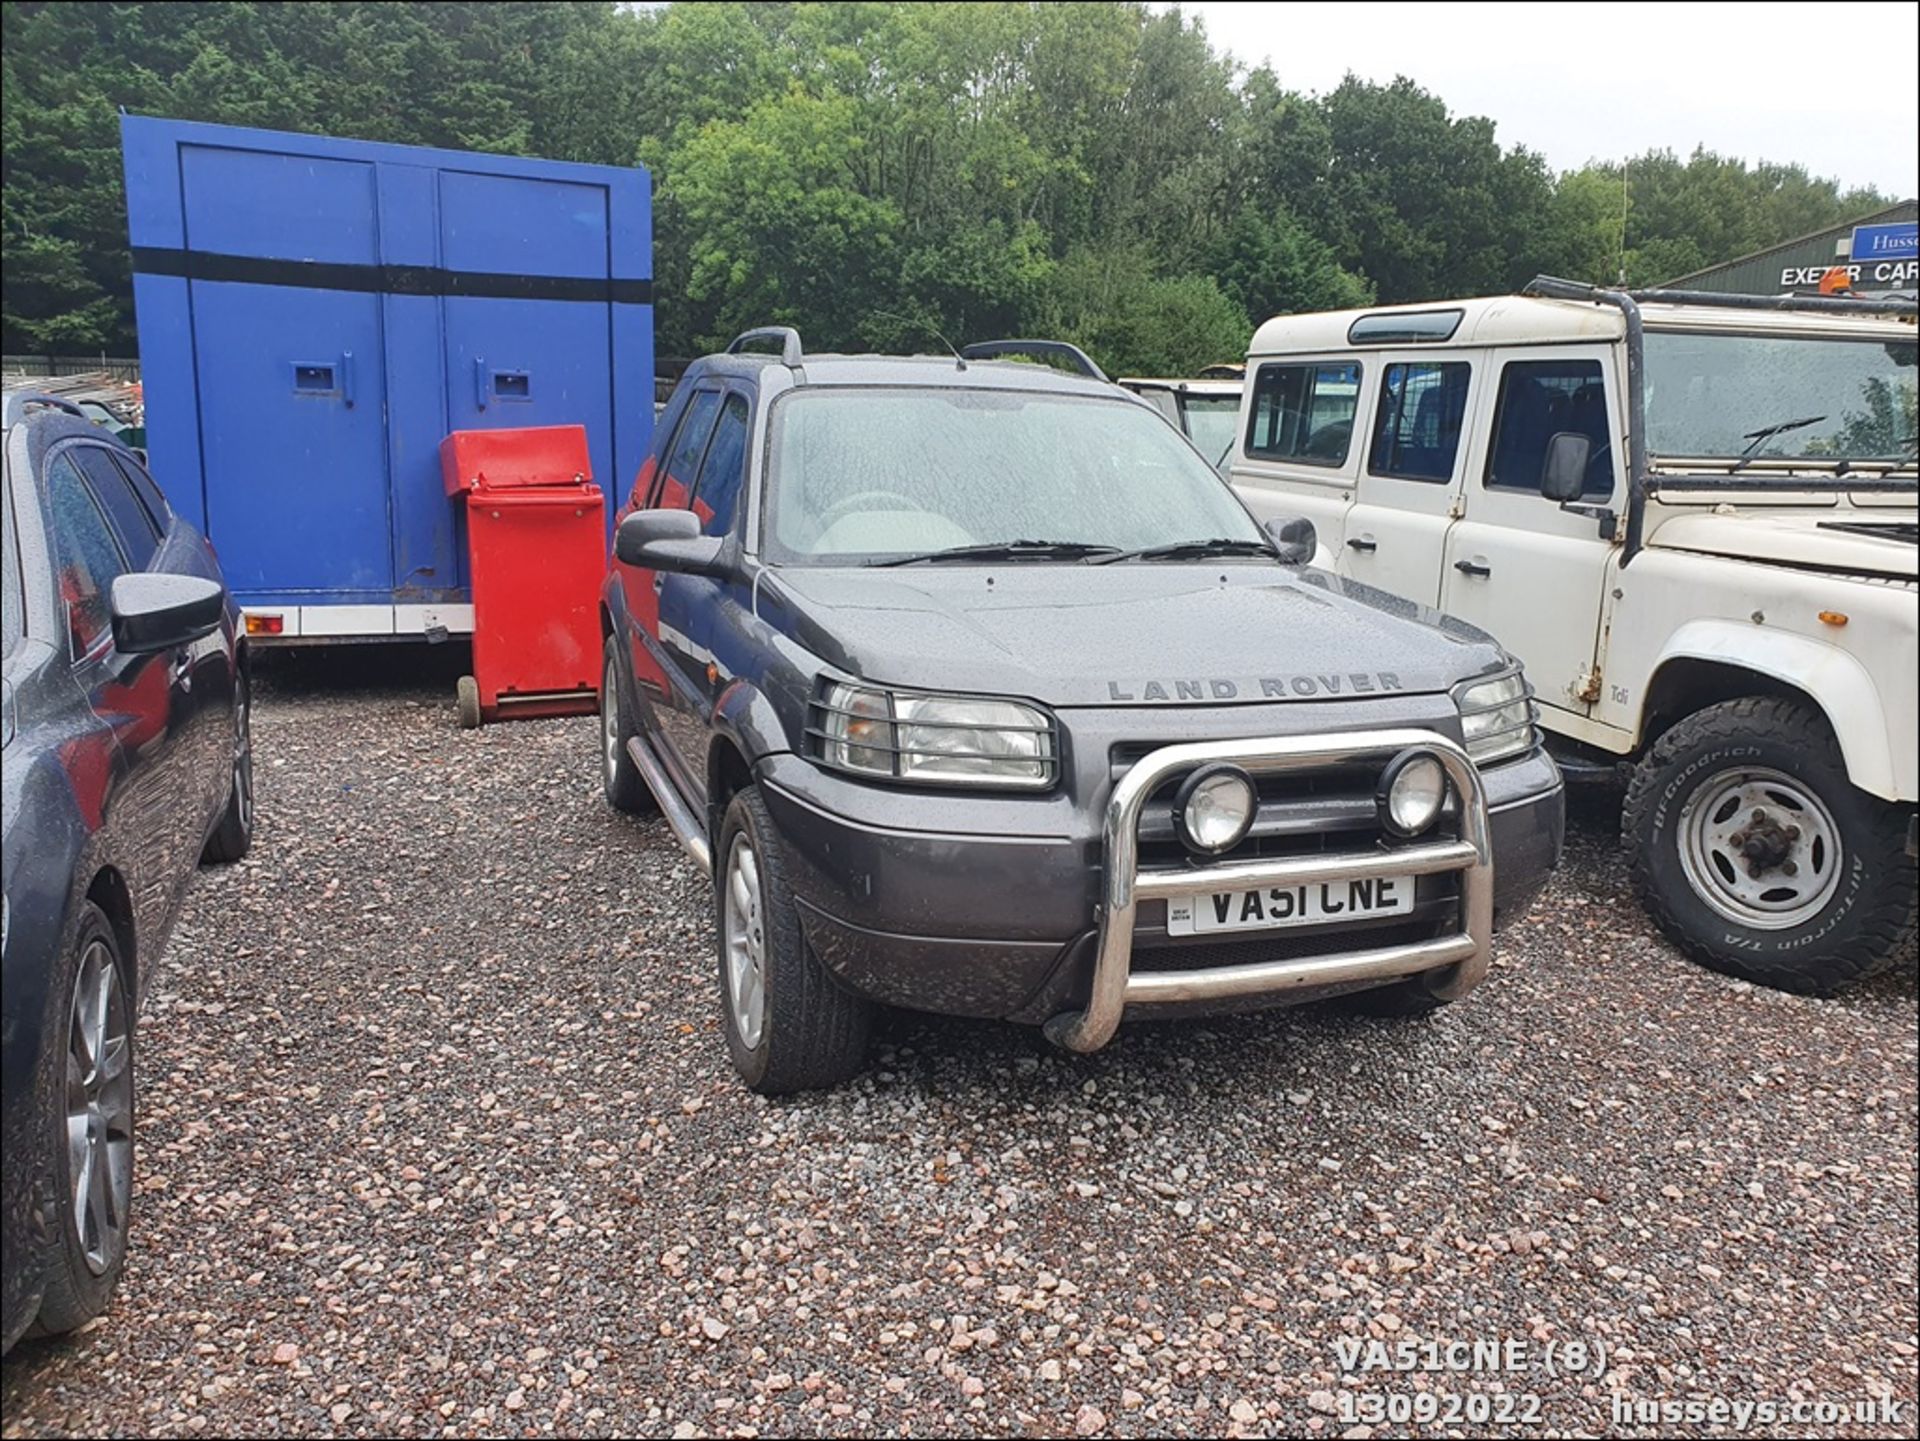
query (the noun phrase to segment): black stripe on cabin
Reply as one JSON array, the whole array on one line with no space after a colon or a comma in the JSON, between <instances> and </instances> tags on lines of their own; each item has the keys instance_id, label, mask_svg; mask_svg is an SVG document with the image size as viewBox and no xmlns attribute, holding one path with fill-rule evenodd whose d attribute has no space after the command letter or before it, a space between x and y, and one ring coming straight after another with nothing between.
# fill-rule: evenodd
<instances>
[{"instance_id":1,"label":"black stripe on cabin","mask_svg":"<svg viewBox=\"0 0 1920 1441\"><path fill-rule=\"evenodd\" d=\"M132 254L134 273L198 280L386 294L652 304L652 280L548 276L449 270L435 267L271 259L165 247L133 247Z\"/></svg>"}]
</instances>

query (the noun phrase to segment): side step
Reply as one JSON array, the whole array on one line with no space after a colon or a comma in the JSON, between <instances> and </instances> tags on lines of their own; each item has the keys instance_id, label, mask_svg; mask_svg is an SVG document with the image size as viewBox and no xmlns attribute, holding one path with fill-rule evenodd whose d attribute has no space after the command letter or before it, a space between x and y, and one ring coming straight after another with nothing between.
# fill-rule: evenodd
<instances>
[{"instance_id":1,"label":"side step","mask_svg":"<svg viewBox=\"0 0 1920 1441\"><path fill-rule=\"evenodd\" d=\"M711 848L704 828L682 799L659 762L641 736L628 739L627 750L656 800L676 839L703 874L712 876Z\"/></svg>"}]
</instances>

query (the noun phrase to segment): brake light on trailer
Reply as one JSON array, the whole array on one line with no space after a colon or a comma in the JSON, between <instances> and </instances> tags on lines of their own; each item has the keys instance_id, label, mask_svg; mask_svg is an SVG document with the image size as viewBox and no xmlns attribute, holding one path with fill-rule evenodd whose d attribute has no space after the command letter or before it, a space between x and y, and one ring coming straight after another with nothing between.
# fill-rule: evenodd
<instances>
[{"instance_id":1,"label":"brake light on trailer","mask_svg":"<svg viewBox=\"0 0 1920 1441\"><path fill-rule=\"evenodd\" d=\"M246 632L249 636L262 635L281 635L284 630L284 617L277 614L260 614L250 613L245 616Z\"/></svg>"}]
</instances>

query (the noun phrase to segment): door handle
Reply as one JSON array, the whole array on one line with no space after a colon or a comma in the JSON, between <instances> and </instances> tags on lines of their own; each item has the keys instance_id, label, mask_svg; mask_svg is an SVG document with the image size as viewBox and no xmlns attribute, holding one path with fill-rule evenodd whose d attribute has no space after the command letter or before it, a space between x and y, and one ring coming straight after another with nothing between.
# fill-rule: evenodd
<instances>
[{"instance_id":1,"label":"door handle","mask_svg":"<svg viewBox=\"0 0 1920 1441\"><path fill-rule=\"evenodd\" d=\"M353 386L352 351L342 352L340 367L340 390L343 403L346 408L351 408L355 405Z\"/></svg>"},{"instance_id":2,"label":"door handle","mask_svg":"<svg viewBox=\"0 0 1920 1441\"><path fill-rule=\"evenodd\" d=\"M1351 537L1345 542L1350 549L1360 552L1373 552L1378 549L1377 542L1369 538Z\"/></svg>"},{"instance_id":3,"label":"door handle","mask_svg":"<svg viewBox=\"0 0 1920 1441\"><path fill-rule=\"evenodd\" d=\"M482 410L487 409L486 380L486 364L483 357L476 356L474 360L474 388L476 408Z\"/></svg>"},{"instance_id":4,"label":"door handle","mask_svg":"<svg viewBox=\"0 0 1920 1441\"><path fill-rule=\"evenodd\" d=\"M1454 568L1465 575L1477 577L1488 577L1491 573L1490 566L1469 560L1459 560L1454 563Z\"/></svg>"}]
</instances>

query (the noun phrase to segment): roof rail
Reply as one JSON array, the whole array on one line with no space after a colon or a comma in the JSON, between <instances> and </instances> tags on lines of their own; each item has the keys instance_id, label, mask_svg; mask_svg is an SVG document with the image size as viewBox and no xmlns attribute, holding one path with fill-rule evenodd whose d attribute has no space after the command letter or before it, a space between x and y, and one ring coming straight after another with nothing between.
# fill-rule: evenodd
<instances>
[{"instance_id":1,"label":"roof rail","mask_svg":"<svg viewBox=\"0 0 1920 1441\"><path fill-rule=\"evenodd\" d=\"M1625 294L1637 303L1714 307L1763 311L1820 313L1867 316L1913 317L1920 308L1913 296L1852 297L1787 295L1771 296L1691 290L1652 289L1616 290L1541 274L1528 284L1521 293L1550 298L1599 302L1606 293Z\"/></svg>"},{"instance_id":2,"label":"roof rail","mask_svg":"<svg viewBox=\"0 0 1920 1441\"><path fill-rule=\"evenodd\" d=\"M88 418L78 405L65 399L39 391L6 391L5 398L3 424L12 425L26 409L33 406L43 406L56 409L82 419Z\"/></svg>"},{"instance_id":3,"label":"roof rail","mask_svg":"<svg viewBox=\"0 0 1920 1441\"><path fill-rule=\"evenodd\" d=\"M803 364L804 352L801 338L796 328L785 326L767 326L748 330L736 336L726 349L728 354L741 353L747 346L756 342L778 340L781 346L781 363L790 368L797 369Z\"/></svg>"},{"instance_id":4,"label":"roof rail","mask_svg":"<svg viewBox=\"0 0 1920 1441\"><path fill-rule=\"evenodd\" d=\"M1003 339L975 343L965 346L960 353L965 360L979 360L1022 355L1035 359L1063 359L1081 375L1104 382L1110 379L1082 349L1067 342L1041 339Z\"/></svg>"}]
</instances>

